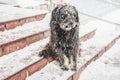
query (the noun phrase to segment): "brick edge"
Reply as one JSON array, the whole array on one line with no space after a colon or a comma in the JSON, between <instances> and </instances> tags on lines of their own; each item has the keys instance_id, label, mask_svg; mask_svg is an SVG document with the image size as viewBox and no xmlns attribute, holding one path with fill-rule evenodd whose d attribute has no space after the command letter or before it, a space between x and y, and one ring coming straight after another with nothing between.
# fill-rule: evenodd
<instances>
[{"instance_id":1,"label":"brick edge","mask_svg":"<svg viewBox=\"0 0 120 80\"><path fill-rule=\"evenodd\" d=\"M26 23L28 23L34 21L38 21L43 19L47 13L43 13L45 14L41 14L28 17L17 19L12 20L3 22L0 22L0 31L1 31L17 28L15 27L21 26Z\"/></svg>"}]
</instances>

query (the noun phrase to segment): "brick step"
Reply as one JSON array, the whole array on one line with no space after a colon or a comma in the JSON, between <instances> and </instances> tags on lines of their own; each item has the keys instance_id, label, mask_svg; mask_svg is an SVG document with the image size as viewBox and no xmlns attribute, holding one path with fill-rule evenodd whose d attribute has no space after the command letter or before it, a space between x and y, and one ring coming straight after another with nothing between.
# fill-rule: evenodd
<instances>
[{"instance_id":1,"label":"brick step","mask_svg":"<svg viewBox=\"0 0 120 80\"><path fill-rule=\"evenodd\" d=\"M32 43L44 38L48 37L50 34L49 24L46 23L48 23L48 19L47 19L49 15L49 14L41 21L36 21L27 23L22 26L18 27L14 29L2 32L0 32L0 56L2 56L10 53L23 48Z\"/></svg>"},{"instance_id":2,"label":"brick step","mask_svg":"<svg viewBox=\"0 0 120 80\"><path fill-rule=\"evenodd\" d=\"M30 45L27 47L23 49L12 53L4 56L0 58L0 80L16 80L14 79L21 80L25 80L26 77L29 76L35 72L43 68L47 63L47 62L51 62L52 60L51 58L47 59L42 58L38 57L38 52L42 50L42 49L46 44L49 40L50 39L45 39L40 41L39 41ZM81 36L80 40L83 41L87 40L89 38L93 37L95 33L96 30L94 30L90 32ZM22 54L23 53L25 54Z\"/></svg>"},{"instance_id":3,"label":"brick step","mask_svg":"<svg viewBox=\"0 0 120 80\"><path fill-rule=\"evenodd\" d=\"M42 10L28 9L21 8L13 7L9 5L6 5L0 4L0 31L2 31L12 29L14 28L22 25L29 22L42 20L48 12L49 11Z\"/></svg>"},{"instance_id":4,"label":"brick step","mask_svg":"<svg viewBox=\"0 0 120 80\"><path fill-rule=\"evenodd\" d=\"M109 33L109 35L107 32L102 34L103 33L96 32L96 35L94 37L87 41L82 43L81 46L82 52L81 50L81 55L78 59L78 64L77 62L78 66L77 65L78 69L76 72L75 72L68 70L70 71L64 71L60 69L58 62L54 61L45 66L44 68L39 71L28 77L27 78L26 80L78 80L81 73L92 61L94 61L100 57L107 51L115 44L116 40L120 38L120 34ZM107 39L103 39L104 36Z\"/></svg>"}]
</instances>

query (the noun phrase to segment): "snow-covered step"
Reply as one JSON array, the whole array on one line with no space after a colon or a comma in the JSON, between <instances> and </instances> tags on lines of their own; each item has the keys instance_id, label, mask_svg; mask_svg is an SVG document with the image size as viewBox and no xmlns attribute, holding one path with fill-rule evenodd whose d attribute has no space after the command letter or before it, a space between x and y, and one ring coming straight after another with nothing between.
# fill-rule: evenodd
<instances>
[{"instance_id":1,"label":"snow-covered step","mask_svg":"<svg viewBox=\"0 0 120 80\"><path fill-rule=\"evenodd\" d=\"M9 53L20 49L23 48L28 45L34 42L47 37L50 35L49 22L49 18L48 20L49 15L49 13L44 19L40 21L36 21L24 24L24 25L17 27L14 29L2 32L0 32L0 56L4 55Z\"/></svg>"},{"instance_id":2,"label":"snow-covered step","mask_svg":"<svg viewBox=\"0 0 120 80\"><path fill-rule=\"evenodd\" d=\"M104 52L108 51L111 47L115 44L116 40L120 38L120 35L117 31L116 34L114 30L114 32L106 32L104 28L101 30L99 30L97 31L95 36L89 40L85 42L84 41L81 45L82 52L81 50L81 55L78 59L78 67L77 65L78 70L76 72L70 71L64 71L60 69L58 62L54 61L47 65L41 70L26 78L28 79L25 80L78 80L81 73L92 61L94 61L104 54ZM100 33L103 32L105 33Z\"/></svg>"},{"instance_id":3,"label":"snow-covered step","mask_svg":"<svg viewBox=\"0 0 120 80\"><path fill-rule=\"evenodd\" d=\"M42 50L49 40L49 38L45 39L44 39L30 45L23 49L12 53L4 56L0 58L0 80L16 80L14 79L21 80L25 80L26 77L29 76L35 72L40 70L41 69L48 63L52 61L52 59L51 58L47 59L45 59L38 57L38 52ZM82 35L80 40L82 41L83 39L83 41L86 40L86 35L88 39L89 38L93 37L94 34L95 36L95 30L94 30L90 32L83 35Z\"/></svg>"},{"instance_id":4,"label":"snow-covered step","mask_svg":"<svg viewBox=\"0 0 120 80\"><path fill-rule=\"evenodd\" d=\"M23 49L12 53L8 55L6 55L0 58L0 80L6 80L4 79L8 80L10 80L5 78L7 78L22 70L23 69L25 69L25 67L27 72L27 68L28 70L29 72L29 69L27 67L32 64L36 62L37 61L41 60L42 58L39 57L37 53L41 50L42 50L42 49L49 40L48 38L46 39L44 39L35 43L34 43ZM19 79L22 80L24 79ZM27 76L27 73L26 74Z\"/></svg>"},{"instance_id":5,"label":"snow-covered step","mask_svg":"<svg viewBox=\"0 0 120 80\"><path fill-rule=\"evenodd\" d=\"M117 40L114 46L108 51L104 53L102 57L101 57L97 60L91 63L84 71L80 76L79 80L119 80L120 78L120 39L118 40Z\"/></svg>"},{"instance_id":6,"label":"snow-covered step","mask_svg":"<svg viewBox=\"0 0 120 80\"><path fill-rule=\"evenodd\" d=\"M42 20L48 12L49 11L42 10L28 9L21 8L13 7L10 5L8 5L0 4L0 31L2 31L12 29L16 27L25 24L23 23L28 23L29 22Z\"/></svg>"}]
</instances>

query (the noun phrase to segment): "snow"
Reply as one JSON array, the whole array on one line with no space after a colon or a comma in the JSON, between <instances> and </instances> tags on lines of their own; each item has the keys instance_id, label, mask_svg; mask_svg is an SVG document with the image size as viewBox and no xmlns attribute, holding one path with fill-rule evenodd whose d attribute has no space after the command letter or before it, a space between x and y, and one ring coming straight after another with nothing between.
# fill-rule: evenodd
<instances>
[{"instance_id":1,"label":"snow","mask_svg":"<svg viewBox=\"0 0 120 80\"><path fill-rule=\"evenodd\" d=\"M13 7L10 5L6 5L0 4L0 13L1 17L0 18L0 22L10 21L11 20L18 19L26 17L35 16L35 15L48 13L48 11L42 10L29 9L21 8Z\"/></svg>"},{"instance_id":2,"label":"snow","mask_svg":"<svg viewBox=\"0 0 120 80\"><path fill-rule=\"evenodd\" d=\"M23 26L19 26L14 29L10 30L7 30L3 32L0 32L0 45L7 43L11 41L26 37L37 33L44 32L46 30L51 29L49 27L49 23L48 23L50 19L50 14L47 14L45 18L43 20L39 21L35 21L28 23L24 24Z\"/></svg>"},{"instance_id":3,"label":"snow","mask_svg":"<svg viewBox=\"0 0 120 80\"><path fill-rule=\"evenodd\" d=\"M120 18L118 17L120 14L120 9L116 10L108 14L104 17L102 18L116 23L120 23ZM111 15L112 15L112 16L111 17Z\"/></svg>"},{"instance_id":4,"label":"snow","mask_svg":"<svg viewBox=\"0 0 120 80\"><path fill-rule=\"evenodd\" d=\"M120 53L119 55L120 51L120 40L118 40L114 46L108 51L105 53L104 54L102 57L94 62L91 63L82 73L79 80L119 80L120 78Z\"/></svg>"},{"instance_id":5,"label":"snow","mask_svg":"<svg viewBox=\"0 0 120 80\"><path fill-rule=\"evenodd\" d=\"M67 4L68 3L72 5L76 6L77 10L81 12L86 13L90 15L92 15L96 17L100 17L110 13L111 12L117 9L118 9L120 8L115 6L108 4L110 3L105 3L104 1L100 0L90 0L92 1L86 0L65 0Z\"/></svg>"},{"instance_id":6,"label":"snow","mask_svg":"<svg viewBox=\"0 0 120 80\"><path fill-rule=\"evenodd\" d=\"M16 2L18 3L14 5L19 5L21 7L29 7L40 6L40 4L45 4L46 2L46 0L19 0Z\"/></svg>"},{"instance_id":7,"label":"snow","mask_svg":"<svg viewBox=\"0 0 120 80\"><path fill-rule=\"evenodd\" d=\"M49 38L46 39L44 39L34 43L28 46L21 50L19 50L15 52L11 53L0 58L0 80L3 80L9 76L12 75L17 72L30 65L36 62L42 58L38 56L38 52L42 50L43 47L44 49L44 46L48 43L49 39Z\"/></svg>"}]
</instances>

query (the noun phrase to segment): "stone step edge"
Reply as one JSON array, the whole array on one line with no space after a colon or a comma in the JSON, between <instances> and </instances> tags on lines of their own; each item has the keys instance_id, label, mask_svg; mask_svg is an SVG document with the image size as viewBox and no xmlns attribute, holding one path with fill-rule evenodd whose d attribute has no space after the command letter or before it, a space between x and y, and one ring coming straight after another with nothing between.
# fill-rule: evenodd
<instances>
[{"instance_id":1,"label":"stone step edge","mask_svg":"<svg viewBox=\"0 0 120 80\"><path fill-rule=\"evenodd\" d=\"M51 58L47 58L49 59L42 58L44 59L41 59L38 61L28 66L16 73L11 76L10 76L4 80L16 80L14 79L21 80L25 80L27 76L29 76L38 71L45 67L46 65L53 61L53 59ZM86 34L80 38L80 41L84 41L83 42L91 38L95 35L96 29Z\"/></svg>"},{"instance_id":2,"label":"stone step edge","mask_svg":"<svg viewBox=\"0 0 120 80\"><path fill-rule=\"evenodd\" d=\"M37 41L41 40L50 36L50 30L51 29L47 30L34 34L21 38L7 43L0 45L0 57L4 55L10 54L12 52L22 49L27 46Z\"/></svg>"},{"instance_id":3,"label":"stone step edge","mask_svg":"<svg viewBox=\"0 0 120 80\"><path fill-rule=\"evenodd\" d=\"M67 79L70 80L79 80L80 75L87 67L90 63L98 59L107 51L111 48L112 48L112 47L120 37L120 35L119 35L115 38L102 49L93 57L86 62L82 67L71 76Z\"/></svg>"},{"instance_id":4,"label":"stone step edge","mask_svg":"<svg viewBox=\"0 0 120 80\"><path fill-rule=\"evenodd\" d=\"M17 28L15 27L21 26L26 23L28 23L34 21L38 21L43 19L47 13L46 11L46 13L42 13L37 15L26 17L18 19L10 20L11 21L0 22L0 31L1 31Z\"/></svg>"}]
</instances>

